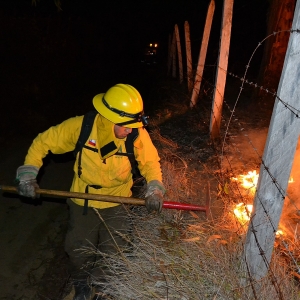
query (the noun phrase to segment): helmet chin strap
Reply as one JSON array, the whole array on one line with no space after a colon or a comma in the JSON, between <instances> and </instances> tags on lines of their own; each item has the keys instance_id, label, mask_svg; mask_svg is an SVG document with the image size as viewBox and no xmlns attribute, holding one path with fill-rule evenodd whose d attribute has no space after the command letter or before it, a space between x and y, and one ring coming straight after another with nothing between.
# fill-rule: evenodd
<instances>
[{"instance_id":1,"label":"helmet chin strap","mask_svg":"<svg viewBox=\"0 0 300 300\"><path fill-rule=\"evenodd\" d=\"M138 122L142 122L143 126L147 126L148 124L148 119L149 117L144 115L144 112L142 111L136 114L130 114L112 107L111 107L103 97L102 100L103 103L108 109L122 117L126 117L131 118L133 119L125 122L118 123L115 125L123 126L131 124Z\"/></svg>"}]
</instances>

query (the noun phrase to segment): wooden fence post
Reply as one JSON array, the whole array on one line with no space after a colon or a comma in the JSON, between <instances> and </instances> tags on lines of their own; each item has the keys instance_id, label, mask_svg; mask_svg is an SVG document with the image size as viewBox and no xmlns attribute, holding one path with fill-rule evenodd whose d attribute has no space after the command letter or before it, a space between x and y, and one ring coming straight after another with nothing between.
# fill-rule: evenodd
<instances>
[{"instance_id":1,"label":"wooden fence post","mask_svg":"<svg viewBox=\"0 0 300 300\"><path fill-rule=\"evenodd\" d=\"M184 25L185 33L185 40L186 50L187 68L187 75L188 91L190 92L192 89L192 61L191 50L190 33L190 29L188 21L185 21Z\"/></svg>"},{"instance_id":2,"label":"wooden fence post","mask_svg":"<svg viewBox=\"0 0 300 300\"><path fill-rule=\"evenodd\" d=\"M251 274L247 274L252 278L259 280L266 276L274 247L275 235L281 215L293 161L300 132L299 106L300 84L299 86L300 74L300 35L295 32L291 32L282 72L277 92L277 96L274 106L266 143L260 169L259 178L254 203L253 211L251 215L251 221L248 228L244 251L244 268ZM294 16L292 28L298 30L300 27L300 1L297 1Z\"/></svg>"},{"instance_id":3,"label":"wooden fence post","mask_svg":"<svg viewBox=\"0 0 300 300\"><path fill-rule=\"evenodd\" d=\"M197 69L194 82L193 91L192 93L190 106L191 108L196 105L200 91L203 72L206 56L209 38L210 36L211 26L215 8L215 2L216 1L212 0L211 1L208 8L203 36L198 61Z\"/></svg>"},{"instance_id":4,"label":"wooden fence post","mask_svg":"<svg viewBox=\"0 0 300 300\"><path fill-rule=\"evenodd\" d=\"M214 90L214 97L212 106L212 110L210 122L210 133L212 138L215 139L220 137L220 128L221 122L223 101L226 79L228 62L230 42L231 32L232 18L233 4L234 0L224 0L223 9L222 25L221 34L221 38L219 54L217 70L216 75L216 82Z\"/></svg>"},{"instance_id":5,"label":"wooden fence post","mask_svg":"<svg viewBox=\"0 0 300 300\"><path fill-rule=\"evenodd\" d=\"M179 71L180 83L184 82L183 81L183 73L182 56L181 46L180 39L180 38L178 26L176 23L175 28L176 41L177 47L178 59Z\"/></svg>"}]
</instances>

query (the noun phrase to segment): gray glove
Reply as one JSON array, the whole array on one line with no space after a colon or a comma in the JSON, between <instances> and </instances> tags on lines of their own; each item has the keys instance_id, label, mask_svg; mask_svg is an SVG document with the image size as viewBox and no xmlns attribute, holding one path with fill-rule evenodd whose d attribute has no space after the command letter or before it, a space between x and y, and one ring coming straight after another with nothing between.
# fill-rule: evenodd
<instances>
[{"instance_id":1,"label":"gray glove","mask_svg":"<svg viewBox=\"0 0 300 300\"><path fill-rule=\"evenodd\" d=\"M161 182L157 180L153 180L148 183L145 198L145 205L149 213L153 211L160 213L162 209L163 203L163 196L165 192L165 188Z\"/></svg>"},{"instance_id":2,"label":"gray glove","mask_svg":"<svg viewBox=\"0 0 300 300\"><path fill-rule=\"evenodd\" d=\"M19 183L17 188L18 190L19 195L27 197L35 198L39 198L39 194L36 194L36 189L40 187L37 183L36 178L39 170L37 167L30 165L22 165L24 166L20 166L17 170L16 177L17 182Z\"/></svg>"}]
</instances>

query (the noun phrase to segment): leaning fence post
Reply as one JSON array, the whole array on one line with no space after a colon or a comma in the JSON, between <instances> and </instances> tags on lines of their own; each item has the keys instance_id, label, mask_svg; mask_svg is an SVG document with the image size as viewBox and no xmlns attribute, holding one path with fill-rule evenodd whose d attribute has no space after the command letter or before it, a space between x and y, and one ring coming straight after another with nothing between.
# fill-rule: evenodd
<instances>
[{"instance_id":1,"label":"leaning fence post","mask_svg":"<svg viewBox=\"0 0 300 300\"><path fill-rule=\"evenodd\" d=\"M185 40L186 50L187 68L187 75L188 89L189 93L192 89L192 63L191 50L190 33L190 29L188 21L185 21L184 25L185 33Z\"/></svg>"},{"instance_id":2,"label":"leaning fence post","mask_svg":"<svg viewBox=\"0 0 300 300\"><path fill-rule=\"evenodd\" d=\"M215 2L216 1L212 0L211 1L208 8L203 36L199 55L197 68L194 83L193 89L190 106L191 108L196 105L200 91L201 84L206 56L209 38L210 36L211 26L215 8Z\"/></svg>"},{"instance_id":3,"label":"leaning fence post","mask_svg":"<svg viewBox=\"0 0 300 300\"><path fill-rule=\"evenodd\" d=\"M214 90L214 94L212 108L210 123L210 134L213 139L220 137L220 130L222 111L224 93L226 80L229 52L231 32L233 4L234 0L224 0L223 9L222 25L221 34L221 40L220 45L218 62L216 76L216 82Z\"/></svg>"},{"instance_id":4,"label":"leaning fence post","mask_svg":"<svg viewBox=\"0 0 300 300\"><path fill-rule=\"evenodd\" d=\"M178 26L176 23L175 27L176 41L177 47L178 59L179 69L180 83L184 82L183 81L183 73L182 56L181 46L180 39L180 38Z\"/></svg>"},{"instance_id":5,"label":"leaning fence post","mask_svg":"<svg viewBox=\"0 0 300 300\"><path fill-rule=\"evenodd\" d=\"M274 246L275 236L277 230L281 215L293 161L300 132L299 103L300 87L299 83L300 77L300 35L296 32L300 27L300 1L297 1L294 16L292 27L295 31L291 31L283 68L277 92L266 143L262 160L254 203L245 243L244 256L244 267L251 279L257 282L268 274L269 267Z\"/></svg>"}]
</instances>

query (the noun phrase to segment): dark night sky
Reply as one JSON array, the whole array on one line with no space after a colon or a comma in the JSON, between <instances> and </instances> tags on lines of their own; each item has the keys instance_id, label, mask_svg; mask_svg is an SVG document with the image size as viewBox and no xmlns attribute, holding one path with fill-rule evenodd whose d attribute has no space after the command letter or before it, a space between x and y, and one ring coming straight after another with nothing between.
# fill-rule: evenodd
<instances>
[{"instance_id":1,"label":"dark night sky","mask_svg":"<svg viewBox=\"0 0 300 300\"><path fill-rule=\"evenodd\" d=\"M37 7L31 6L31 0L12 0L8 1L3 1L0 10L14 14L21 15L50 17L54 18L59 16L66 20L71 17L76 20L83 20L98 29L99 39L104 38L109 39L112 45L118 41L127 41L126 46L136 48L141 44L146 43L151 39L160 41L163 45L167 44L168 34L172 32L174 24L178 24L183 38L183 27L184 21L189 21L191 30L191 38L192 44L199 45L201 40L209 0L196 1L192 0L179 0L175 1L161 0L139 1L111 1L61 0L62 4L62 11L58 13L53 0L37 0ZM249 47L253 49L260 40L265 34L265 23L267 8L267 0L235 0L234 7L232 33L232 47L238 52L246 51L245 46ZM211 43L215 46L218 42L220 30L221 19L223 0L216 0L216 7L211 35Z\"/></svg>"},{"instance_id":2,"label":"dark night sky","mask_svg":"<svg viewBox=\"0 0 300 300\"><path fill-rule=\"evenodd\" d=\"M184 36L183 29L184 21L188 21L190 25L193 65L196 66L209 0L195 1L191 0L113 1L62 0L62 11L58 12L53 0L37 0L37 6L31 6L31 0L2 0L0 4L0 60L2 68L0 86L3 99L11 99L11 103L6 103L5 112L12 111L14 101L22 109L24 105L30 112L34 111L37 104L43 103L44 107L60 106L67 98L70 109L61 109L52 118L60 120L79 112L84 113L88 106L82 105L82 99L90 99L96 94L104 91L117 82L129 83L136 86L146 100L151 97L150 92L156 83L154 78L166 72L165 68L151 73L142 71L140 67L140 56L146 44L152 41L159 42L162 59L162 67L166 67L168 38L173 31L174 25L178 23L184 52ZM231 44L228 70L242 75L246 65L255 47L266 35L267 0L236 0L234 6ZM216 0L216 6L206 62L208 70L217 61L223 0ZM250 69L255 73L259 66L262 50L255 56ZM208 80L213 80L212 71ZM25 102L20 104L19 99Z\"/></svg>"}]
</instances>

